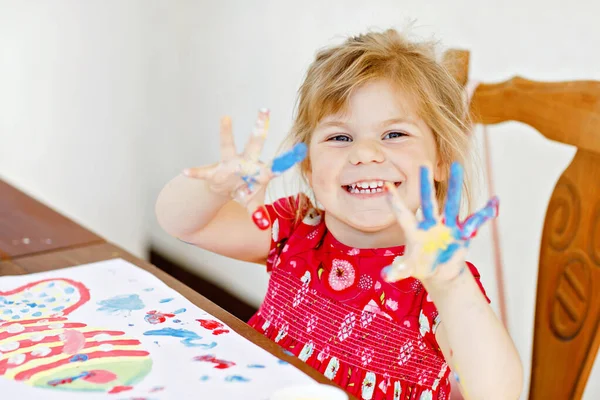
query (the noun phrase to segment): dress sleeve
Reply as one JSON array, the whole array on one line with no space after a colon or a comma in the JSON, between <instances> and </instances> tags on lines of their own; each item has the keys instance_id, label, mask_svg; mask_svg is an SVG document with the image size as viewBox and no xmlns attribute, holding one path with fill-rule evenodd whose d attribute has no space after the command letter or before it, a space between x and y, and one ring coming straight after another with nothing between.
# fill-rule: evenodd
<instances>
[{"instance_id":1,"label":"dress sleeve","mask_svg":"<svg viewBox=\"0 0 600 400\"><path fill-rule=\"evenodd\" d=\"M303 194L281 198L271 204L265 205L271 224L271 242L270 249L266 264L267 271L270 272L273 268L277 266L277 262L282 251L288 240L297 226L298 225L297 210L302 206Z\"/></svg>"}]
</instances>

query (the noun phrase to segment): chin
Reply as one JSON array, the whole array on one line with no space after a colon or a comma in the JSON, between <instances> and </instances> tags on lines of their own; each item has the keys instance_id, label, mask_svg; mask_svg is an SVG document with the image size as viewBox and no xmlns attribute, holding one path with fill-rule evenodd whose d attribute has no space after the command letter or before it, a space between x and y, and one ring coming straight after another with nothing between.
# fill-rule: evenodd
<instances>
[{"instance_id":1,"label":"chin","mask_svg":"<svg viewBox=\"0 0 600 400\"><path fill-rule=\"evenodd\" d=\"M389 212L385 213L377 212L361 212L353 215L348 218L348 224L355 229L365 232L371 233L380 231L388 228L397 223L396 219Z\"/></svg>"}]
</instances>

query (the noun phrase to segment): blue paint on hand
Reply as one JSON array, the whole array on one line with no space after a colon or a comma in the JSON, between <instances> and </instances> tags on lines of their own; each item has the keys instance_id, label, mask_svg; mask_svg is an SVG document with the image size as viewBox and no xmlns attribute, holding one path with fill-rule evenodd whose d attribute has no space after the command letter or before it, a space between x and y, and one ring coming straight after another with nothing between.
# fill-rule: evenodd
<instances>
[{"instance_id":1,"label":"blue paint on hand","mask_svg":"<svg viewBox=\"0 0 600 400\"><path fill-rule=\"evenodd\" d=\"M499 209L499 201L497 197L493 197L493 198L489 200L485 207L480 210L476 213L466 219L462 225L461 234L461 238L464 240L470 239L474 237L480 227L486 222L490 219L497 217Z\"/></svg>"},{"instance_id":2,"label":"blue paint on hand","mask_svg":"<svg viewBox=\"0 0 600 400\"><path fill-rule=\"evenodd\" d=\"M449 247L438 253L437 257L433 265L432 270L436 270L437 266L445 263L449 261L453 256L462 246L459 242L454 242L447 246Z\"/></svg>"},{"instance_id":3,"label":"blue paint on hand","mask_svg":"<svg viewBox=\"0 0 600 400\"><path fill-rule=\"evenodd\" d=\"M420 222L418 228L423 230L427 230L432 227L436 225L436 221L434 217L434 209L432 199L432 189L431 184L429 178L429 169L426 167L421 167L420 172L420 181L421 201L421 205L423 216L423 221Z\"/></svg>"},{"instance_id":4,"label":"blue paint on hand","mask_svg":"<svg viewBox=\"0 0 600 400\"><path fill-rule=\"evenodd\" d=\"M272 163L271 170L274 174L280 174L284 172L298 163L304 160L307 154L307 148L306 144L302 143L297 143L291 150L284 153L274 159Z\"/></svg>"},{"instance_id":5,"label":"blue paint on hand","mask_svg":"<svg viewBox=\"0 0 600 400\"><path fill-rule=\"evenodd\" d=\"M447 197L444 214L446 227L447 226L451 228L456 228L458 220L464 175L463 167L460 164L455 162L451 165Z\"/></svg>"},{"instance_id":6,"label":"blue paint on hand","mask_svg":"<svg viewBox=\"0 0 600 400\"><path fill-rule=\"evenodd\" d=\"M164 328L159 330L153 330L144 332L144 336L169 336L171 337L182 338L181 343L188 347L199 347L205 349L211 349L217 346L217 342L205 343L196 343L194 342L202 339L203 338L193 331L182 329L168 328Z\"/></svg>"},{"instance_id":7,"label":"blue paint on hand","mask_svg":"<svg viewBox=\"0 0 600 400\"><path fill-rule=\"evenodd\" d=\"M234 375L230 376L227 376L225 379L226 382L249 382L250 380L251 379L238 375Z\"/></svg>"},{"instance_id":8,"label":"blue paint on hand","mask_svg":"<svg viewBox=\"0 0 600 400\"><path fill-rule=\"evenodd\" d=\"M141 310L145 308L144 304L137 294L131 294L129 295L120 295L115 297L100 301L96 304L102 306L96 310L99 311L104 311L110 313L116 313L124 311L130 312L136 310Z\"/></svg>"}]
</instances>

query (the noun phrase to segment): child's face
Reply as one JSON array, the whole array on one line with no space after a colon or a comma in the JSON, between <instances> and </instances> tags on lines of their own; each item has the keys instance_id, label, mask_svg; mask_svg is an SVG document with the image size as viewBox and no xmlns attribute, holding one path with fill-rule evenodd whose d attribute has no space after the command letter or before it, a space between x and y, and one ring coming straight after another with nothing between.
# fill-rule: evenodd
<instances>
[{"instance_id":1,"label":"child's face","mask_svg":"<svg viewBox=\"0 0 600 400\"><path fill-rule=\"evenodd\" d=\"M382 182L389 181L395 183L401 196L411 210L416 211L420 204L420 191L419 170L422 165L433 167L434 179L439 180L441 168L437 165L436 146L432 131L419 116L409 97L383 79L367 83L350 96L346 114L329 116L323 119L315 129L309 148L311 167L308 177L318 202L324 207L328 224L335 224L366 232L376 232L394 226L396 222L382 188Z\"/></svg>"}]
</instances>

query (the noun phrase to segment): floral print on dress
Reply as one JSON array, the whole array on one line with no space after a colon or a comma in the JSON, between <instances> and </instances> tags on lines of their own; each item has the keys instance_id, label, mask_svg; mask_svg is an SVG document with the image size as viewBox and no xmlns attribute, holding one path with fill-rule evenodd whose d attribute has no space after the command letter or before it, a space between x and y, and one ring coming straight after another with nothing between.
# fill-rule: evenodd
<instances>
[{"instance_id":1,"label":"floral print on dress","mask_svg":"<svg viewBox=\"0 0 600 400\"><path fill-rule=\"evenodd\" d=\"M272 231L271 229L273 243L274 241L276 244L279 240L279 221L277 218L272 225Z\"/></svg>"},{"instance_id":2,"label":"floral print on dress","mask_svg":"<svg viewBox=\"0 0 600 400\"><path fill-rule=\"evenodd\" d=\"M361 394L361 398L364 400L371 400L373 396L373 394L375 387L376 381L376 377L374 373L372 372L367 372L363 381L362 385Z\"/></svg>"},{"instance_id":3,"label":"floral print on dress","mask_svg":"<svg viewBox=\"0 0 600 400\"><path fill-rule=\"evenodd\" d=\"M305 344L297 358L301 359L299 360L306 361L313 353L313 349L314 345L312 341L310 341L306 344Z\"/></svg>"},{"instance_id":4,"label":"floral print on dress","mask_svg":"<svg viewBox=\"0 0 600 400\"><path fill-rule=\"evenodd\" d=\"M277 343L287 335L288 331L288 324L285 324L278 332L278 334L275 339L274 341Z\"/></svg>"},{"instance_id":5,"label":"floral print on dress","mask_svg":"<svg viewBox=\"0 0 600 400\"><path fill-rule=\"evenodd\" d=\"M424 315L422 310L421 309L419 316L419 330L422 337L425 337L426 333L430 332L430 328L429 321L425 315Z\"/></svg>"},{"instance_id":6,"label":"floral print on dress","mask_svg":"<svg viewBox=\"0 0 600 400\"><path fill-rule=\"evenodd\" d=\"M318 226L321 221L322 217L320 213L315 209L311 208L306 214L302 221L303 224L310 226Z\"/></svg>"},{"instance_id":7,"label":"floral print on dress","mask_svg":"<svg viewBox=\"0 0 600 400\"><path fill-rule=\"evenodd\" d=\"M398 302L390 298L388 298L385 303L386 307L393 311L397 311L398 307Z\"/></svg>"},{"instance_id":8,"label":"floral print on dress","mask_svg":"<svg viewBox=\"0 0 600 400\"><path fill-rule=\"evenodd\" d=\"M325 348L318 353L317 358L319 362L323 362L327 357L329 357L330 352L330 348L328 344Z\"/></svg>"},{"instance_id":9,"label":"floral print on dress","mask_svg":"<svg viewBox=\"0 0 600 400\"><path fill-rule=\"evenodd\" d=\"M317 324L318 320L318 316L314 315L311 315L311 316L307 323L306 332L309 333L314 329Z\"/></svg>"},{"instance_id":10,"label":"floral print on dress","mask_svg":"<svg viewBox=\"0 0 600 400\"><path fill-rule=\"evenodd\" d=\"M351 263L345 260L335 259L332 262L332 267L329 276L328 281L331 288L337 291L341 291L350 287L354 283L355 279L355 272L354 268Z\"/></svg>"},{"instance_id":11,"label":"floral print on dress","mask_svg":"<svg viewBox=\"0 0 600 400\"><path fill-rule=\"evenodd\" d=\"M398 365L402 366L406 364L411 359L413 351L414 351L414 346L412 341L408 341L401 345L399 352Z\"/></svg>"},{"instance_id":12,"label":"floral print on dress","mask_svg":"<svg viewBox=\"0 0 600 400\"><path fill-rule=\"evenodd\" d=\"M394 383L394 387L393 400L399 400L402 392L401 386L399 381L395 381Z\"/></svg>"},{"instance_id":13,"label":"floral print on dress","mask_svg":"<svg viewBox=\"0 0 600 400\"><path fill-rule=\"evenodd\" d=\"M354 256L360 254L360 249L355 248L351 248L353 249L348 250L347 254L350 256Z\"/></svg>"},{"instance_id":14,"label":"floral print on dress","mask_svg":"<svg viewBox=\"0 0 600 400\"><path fill-rule=\"evenodd\" d=\"M361 363L363 367L365 367L372 362L374 354L374 350L371 348L366 348L362 350L361 355Z\"/></svg>"},{"instance_id":15,"label":"floral print on dress","mask_svg":"<svg viewBox=\"0 0 600 400\"><path fill-rule=\"evenodd\" d=\"M339 369L339 361L336 357L332 357L329 362L324 374L328 379L333 380L337 373Z\"/></svg>"},{"instance_id":16,"label":"floral print on dress","mask_svg":"<svg viewBox=\"0 0 600 400\"><path fill-rule=\"evenodd\" d=\"M373 281L370 275L361 275L360 279L359 280L358 286L361 290L366 291L370 289L373 285Z\"/></svg>"},{"instance_id":17,"label":"floral print on dress","mask_svg":"<svg viewBox=\"0 0 600 400\"><path fill-rule=\"evenodd\" d=\"M297 307L302 301L305 297L309 290L309 285L311 278L310 272L308 271L307 270L301 279L302 283L303 282L302 286L298 291L295 296L292 305L293 307Z\"/></svg>"},{"instance_id":18,"label":"floral print on dress","mask_svg":"<svg viewBox=\"0 0 600 400\"><path fill-rule=\"evenodd\" d=\"M355 314L354 313L351 313L347 314L338 332L337 338L341 341L343 341L349 337L352 333L355 324L356 318Z\"/></svg>"}]
</instances>

